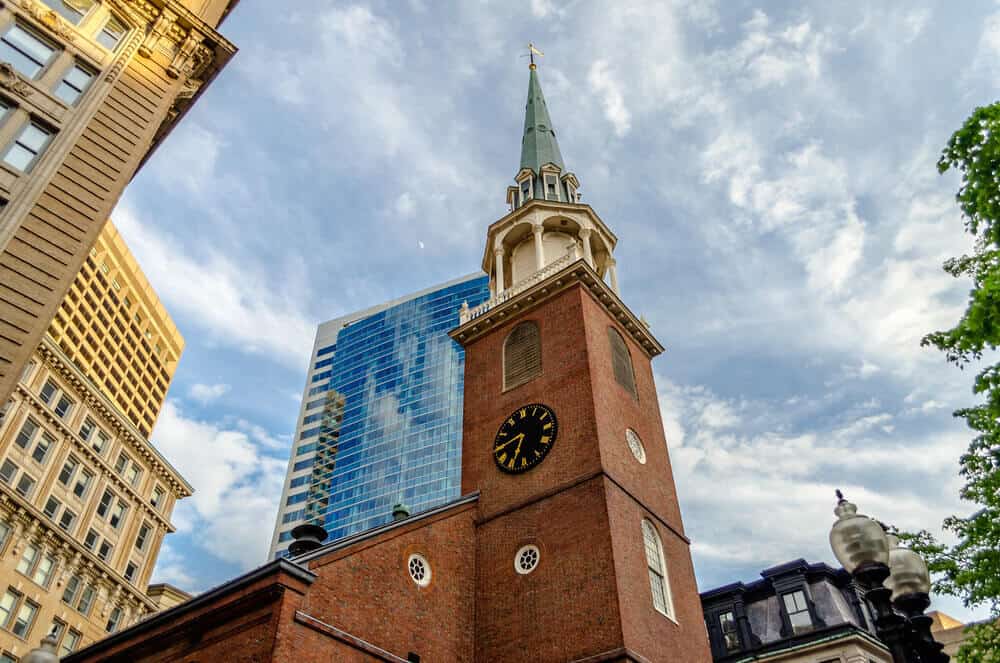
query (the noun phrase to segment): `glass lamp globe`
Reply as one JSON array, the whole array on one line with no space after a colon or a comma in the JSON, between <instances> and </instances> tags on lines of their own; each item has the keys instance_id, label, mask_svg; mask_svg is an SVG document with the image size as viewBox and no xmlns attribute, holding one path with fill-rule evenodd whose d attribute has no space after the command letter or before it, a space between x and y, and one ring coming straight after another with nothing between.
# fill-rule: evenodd
<instances>
[{"instance_id":1,"label":"glass lamp globe","mask_svg":"<svg viewBox=\"0 0 1000 663\"><path fill-rule=\"evenodd\" d=\"M916 552L900 546L897 536L888 535L890 548L889 555L890 576L884 581L884 585L892 591L891 600L910 594L927 594L930 590L931 583L928 569L926 563Z\"/></svg>"},{"instance_id":2,"label":"glass lamp globe","mask_svg":"<svg viewBox=\"0 0 1000 663\"><path fill-rule=\"evenodd\" d=\"M857 513L857 507L842 497L838 491L839 502L834 512L838 518L830 531L830 542L832 550L840 563L850 574L860 567L876 563L889 565L889 546L885 531L879 523L866 516Z\"/></svg>"}]
</instances>

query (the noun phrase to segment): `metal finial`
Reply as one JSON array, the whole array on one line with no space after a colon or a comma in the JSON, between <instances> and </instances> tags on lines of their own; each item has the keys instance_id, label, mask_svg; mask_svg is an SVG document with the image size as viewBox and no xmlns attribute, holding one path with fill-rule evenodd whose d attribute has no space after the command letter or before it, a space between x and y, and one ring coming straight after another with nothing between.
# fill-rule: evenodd
<instances>
[{"instance_id":1,"label":"metal finial","mask_svg":"<svg viewBox=\"0 0 1000 663\"><path fill-rule=\"evenodd\" d=\"M837 499L838 497L838 502L842 502L845 501L844 495L843 494L840 489L836 489L835 492Z\"/></svg>"}]
</instances>

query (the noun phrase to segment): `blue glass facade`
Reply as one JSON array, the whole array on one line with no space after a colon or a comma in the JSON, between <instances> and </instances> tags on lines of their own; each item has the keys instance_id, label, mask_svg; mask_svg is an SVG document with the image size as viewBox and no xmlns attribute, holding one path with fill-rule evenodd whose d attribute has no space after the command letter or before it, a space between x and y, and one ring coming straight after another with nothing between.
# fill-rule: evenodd
<instances>
[{"instance_id":1,"label":"blue glass facade","mask_svg":"<svg viewBox=\"0 0 1000 663\"><path fill-rule=\"evenodd\" d=\"M315 351L293 453L296 462L289 474L288 487L303 485L300 477L290 477L293 471L310 469L305 517L324 526L331 540L387 523L394 504L403 500L415 514L459 497L460 485L464 351L446 333L458 325L458 313L463 301L474 307L489 298L488 279L485 275L452 283L380 309L370 315L349 322L336 332L336 344ZM276 540L298 522L279 525ZM300 488L288 493L288 498L301 501Z\"/></svg>"}]
</instances>

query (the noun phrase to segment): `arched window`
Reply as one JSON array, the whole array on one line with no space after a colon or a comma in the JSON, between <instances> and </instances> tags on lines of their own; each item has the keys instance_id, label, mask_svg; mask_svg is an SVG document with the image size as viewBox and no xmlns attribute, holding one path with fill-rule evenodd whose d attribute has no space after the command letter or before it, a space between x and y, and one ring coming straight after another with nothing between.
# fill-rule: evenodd
<instances>
[{"instance_id":1,"label":"arched window","mask_svg":"<svg viewBox=\"0 0 1000 663\"><path fill-rule=\"evenodd\" d=\"M513 329L504 342L503 354L504 374L504 389L509 389L525 383L541 374L541 357L540 336L537 323L533 321L526 321L519 324Z\"/></svg>"},{"instance_id":2,"label":"arched window","mask_svg":"<svg viewBox=\"0 0 1000 663\"><path fill-rule=\"evenodd\" d=\"M653 605L656 610L673 620L674 616L674 611L661 540L654 526L650 520L644 519L641 525L648 571L651 589Z\"/></svg>"},{"instance_id":3,"label":"arched window","mask_svg":"<svg viewBox=\"0 0 1000 663\"><path fill-rule=\"evenodd\" d=\"M612 356L613 367L616 380L620 384L632 395L637 398L633 367L628 349L625 340L617 330L613 327L609 327L608 331Z\"/></svg>"}]
</instances>

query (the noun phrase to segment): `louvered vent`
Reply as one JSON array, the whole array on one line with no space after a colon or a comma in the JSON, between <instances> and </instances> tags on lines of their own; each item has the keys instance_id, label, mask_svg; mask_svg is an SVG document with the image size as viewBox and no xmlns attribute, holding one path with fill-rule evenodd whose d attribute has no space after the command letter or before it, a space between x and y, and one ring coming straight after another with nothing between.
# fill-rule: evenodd
<instances>
[{"instance_id":1,"label":"louvered vent","mask_svg":"<svg viewBox=\"0 0 1000 663\"><path fill-rule=\"evenodd\" d=\"M612 355L613 367L616 380L632 395L637 398L633 367L630 356L625 341L619 332L614 327L609 327L608 331Z\"/></svg>"},{"instance_id":2,"label":"louvered vent","mask_svg":"<svg viewBox=\"0 0 1000 663\"><path fill-rule=\"evenodd\" d=\"M525 383L541 374L541 359L540 336L538 326L534 321L525 321L516 326L506 339L504 346L504 389L509 389Z\"/></svg>"}]
</instances>

